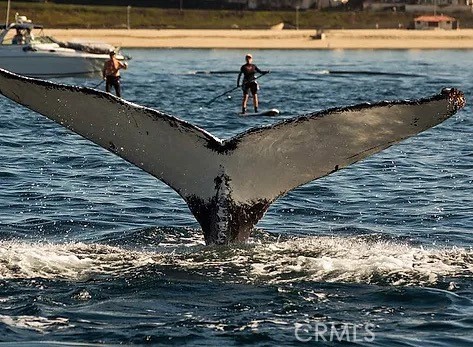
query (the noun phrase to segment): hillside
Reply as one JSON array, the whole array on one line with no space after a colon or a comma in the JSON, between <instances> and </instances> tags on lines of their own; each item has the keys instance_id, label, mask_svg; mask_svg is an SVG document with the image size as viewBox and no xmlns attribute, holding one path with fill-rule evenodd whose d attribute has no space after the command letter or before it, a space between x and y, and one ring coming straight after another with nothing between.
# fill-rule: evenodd
<instances>
[{"instance_id":1,"label":"hillside","mask_svg":"<svg viewBox=\"0 0 473 347\"><path fill-rule=\"evenodd\" d=\"M130 12L130 27L135 28L220 29L238 28L243 29L263 29L282 22L286 24L285 28L295 28L297 24L295 11L235 11L213 10L189 10L146 8L131 8ZM10 22L14 20L14 13L25 15L48 28L127 28L127 7L70 5L46 3L28 3L15 1L11 3ZM375 28L377 23L379 28L396 28L400 25L405 28L410 27L415 14L384 12L317 11L310 11L300 11L298 25L300 29L312 29L316 28L335 29L370 29ZM460 20L461 28L473 28L473 18L469 12L455 16ZM7 1L0 1L0 18L6 18Z\"/></svg>"}]
</instances>

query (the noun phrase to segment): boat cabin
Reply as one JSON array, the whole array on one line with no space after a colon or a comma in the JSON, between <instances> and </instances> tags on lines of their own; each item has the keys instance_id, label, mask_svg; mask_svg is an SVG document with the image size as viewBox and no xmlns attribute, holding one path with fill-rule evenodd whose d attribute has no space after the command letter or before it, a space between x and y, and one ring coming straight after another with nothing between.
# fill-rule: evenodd
<instances>
[{"instance_id":1,"label":"boat cabin","mask_svg":"<svg viewBox=\"0 0 473 347\"><path fill-rule=\"evenodd\" d=\"M3 45L26 45L36 40L36 39L33 33L33 29L39 29L42 31L43 27L40 25L34 24L24 16L19 16L17 13L15 16L15 23L12 23L6 27L3 25L3 30L0 34L0 43Z\"/></svg>"}]
</instances>

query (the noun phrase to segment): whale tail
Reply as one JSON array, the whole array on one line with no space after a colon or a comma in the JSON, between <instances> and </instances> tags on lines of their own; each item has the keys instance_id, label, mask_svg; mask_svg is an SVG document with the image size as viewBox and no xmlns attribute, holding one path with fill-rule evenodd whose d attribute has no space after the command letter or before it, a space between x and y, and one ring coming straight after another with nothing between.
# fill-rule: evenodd
<instances>
[{"instance_id":1,"label":"whale tail","mask_svg":"<svg viewBox=\"0 0 473 347\"><path fill-rule=\"evenodd\" d=\"M290 119L270 126L251 129L224 142L204 130L177 118L149 108L143 107L94 89L59 84L20 76L0 69L0 93L20 104L47 117L119 156L168 184L185 200L202 228L207 244L224 244L245 240L272 202L294 188L339 170L443 122L465 104L463 93L455 89L443 89L440 94L418 100L386 101L325 110Z\"/></svg>"},{"instance_id":2,"label":"whale tail","mask_svg":"<svg viewBox=\"0 0 473 347\"><path fill-rule=\"evenodd\" d=\"M261 219L272 202L268 200L260 199L253 203L249 202L237 203L233 197L231 181L230 177L226 175L215 177L215 189L214 196L210 199L205 199L195 196L185 198L186 201L191 211L201 226L204 233L204 237L207 244L226 244L234 242L245 241L249 236L255 224Z\"/></svg>"}]
</instances>

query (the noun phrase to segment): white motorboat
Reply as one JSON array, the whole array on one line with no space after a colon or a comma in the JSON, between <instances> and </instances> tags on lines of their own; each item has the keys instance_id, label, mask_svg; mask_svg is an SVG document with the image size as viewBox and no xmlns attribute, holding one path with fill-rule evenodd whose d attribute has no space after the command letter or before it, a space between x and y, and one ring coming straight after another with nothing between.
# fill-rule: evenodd
<instances>
[{"instance_id":1,"label":"white motorboat","mask_svg":"<svg viewBox=\"0 0 473 347\"><path fill-rule=\"evenodd\" d=\"M109 44L101 43L62 42L52 37L44 35L42 26L33 23L25 17L17 14L15 18L15 22L5 27L0 34L0 67L15 73L33 77L52 77L86 75L92 75L101 73L104 63L109 57L109 52L117 48ZM128 59L117 51L116 58L120 60ZM33 31L39 31L37 37Z\"/></svg>"}]
</instances>

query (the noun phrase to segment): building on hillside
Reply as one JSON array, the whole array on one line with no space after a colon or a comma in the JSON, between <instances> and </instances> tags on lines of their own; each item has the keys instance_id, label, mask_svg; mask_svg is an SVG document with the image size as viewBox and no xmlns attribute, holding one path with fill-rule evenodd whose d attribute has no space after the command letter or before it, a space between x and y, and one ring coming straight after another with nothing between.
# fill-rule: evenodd
<instances>
[{"instance_id":1,"label":"building on hillside","mask_svg":"<svg viewBox=\"0 0 473 347\"><path fill-rule=\"evenodd\" d=\"M257 10L266 10L289 9L294 9L298 8L304 10L314 8L318 8L318 3L321 0L247 0L248 9Z\"/></svg>"},{"instance_id":2,"label":"building on hillside","mask_svg":"<svg viewBox=\"0 0 473 347\"><path fill-rule=\"evenodd\" d=\"M374 11L385 11L389 10L394 11L398 11L414 13L424 12L425 13L430 12L434 13L436 9L441 11L443 13L448 13L469 11L473 11L473 0L367 0L363 2L363 10Z\"/></svg>"},{"instance_id":3,"label":"building on hillside","mask_svg":"<svg viewBox=\"0 0 473 347\"><path fill-rule=\"evenodd\" d=\"M414 29L425 30L445 29L447 30L458 29L458 22L455 18L443 15L426 15L420 16L414 19Z\"/></svg>"},{"instance_id":4,"label":"building on hillside","mask_svg":"<svg viewBox=\"0 0 473 347\"><path fill-rule=\"evenodd\" d=\"M347 0L102 0L98 1L88 0L47 0L48 2L53 3L88 5L119 6L145 7L179 9L183 10L192 9L247 10L294 10L298 8L302 10L315 9L319 9L327 7L336 7L349 1ZM22 0L26 2L43 2L46 0Z\"/></svg>"},{"instance_id":5,"label":"building on hillside","mask_svg":"<svg viewBox=\"0 0 473 347\"><path fill-rule=\"evenodd\" d=\"M224 9L229 10L247 10L248 0L99 0L101 1L93 0L47 0L47 2L51 3L86 5L120 6L144 7L157 8L182 9L182 10L189 9L203 9L208 10L215 9L220 10ZM26 2L46 2L45 0L23 0Z\"/></svg>"},{"instance_id":6,"label":"building on hillside","mask_svg":"<svg viewBox=\"0 0 473 347\"><path fill-rule=\"evenodd\" d=\"M365 0L367 1L363 1L363 10L370 11L385 11L389 10L396 11L405 11L406 3L408 1L388 0Z\"/></svg>"}]
</instances>

